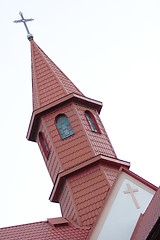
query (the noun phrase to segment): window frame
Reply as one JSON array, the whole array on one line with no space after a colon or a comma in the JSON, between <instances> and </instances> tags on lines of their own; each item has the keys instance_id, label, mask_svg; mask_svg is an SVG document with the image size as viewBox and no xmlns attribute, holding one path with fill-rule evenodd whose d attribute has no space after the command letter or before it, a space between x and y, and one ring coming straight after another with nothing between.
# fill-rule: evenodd
<instances>
[{"instance_id":1,"label":"window frame","mask_svg":"<svg viewBox=\"0 0 160 240\"><path fill-rule=\"evenodd\" d=\"M85 116L89 126L92 131L93 132L97 133L101 133L100 129L94 116L92 112L88 110L85 111ZM92 121L94 125L94 128L91 122ZM87 119L89 118L92 120Z\"/></svg>"},{"instance_id":2,"label":"window frame","mask_svg":"<svg viewBox=\"0 0 160 240\"><path fill-rule=\"evenodd\" d=\"M44 154L47 160L48 160L50 154L50 150L48 144L44 135L43 132L39 132L39 141Z\"/></svg>"},{"instance_id":3,"label":"window frame","mask_svg":"<svg viewBox=\"0 0 160 240\"><path fill-rule=\"evenodd\" d=\"M74 133L74 132L69 121L68 117L64 114L58 114L55 119L56 125L59 133L62 139L62 140L67 138L75 134ZM66 134L65 131L68 131L69 133L70 134ZM61 125L65 123L65 127L64 129L64 125ZM66 119L62 119L63 118L64 118ZM61 118L62 120L60 121ZM64 122L62 122L63 120Z\"/></svg>"}]
</instances>

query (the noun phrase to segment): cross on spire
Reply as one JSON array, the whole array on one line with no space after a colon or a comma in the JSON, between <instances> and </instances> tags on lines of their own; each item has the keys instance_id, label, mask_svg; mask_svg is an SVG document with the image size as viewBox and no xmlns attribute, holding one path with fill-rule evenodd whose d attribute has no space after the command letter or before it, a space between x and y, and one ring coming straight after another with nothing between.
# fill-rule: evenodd
<instances>
[{"instance_id":1,"label":"cross on spire","mask_svg":"<svg viewBox=\"0 0 160 240\"><path fill-rule=\"evenodd\" d=\"M21 12L19 12L20 16L21 16L21 20L15 20L14 23L19 23L23 22L26 29L28 35L27 36L28 40L32 40L33 39L33 35L30 33L28 28L26 22L35 20L31 18L30 19L26 19L23 17L23 13Z\"/></svg>"},{"instance_id":2,"label":"cross on spire","mask_svg":"<svg viewBox=\"0 0 160 240\"><path fill-rule=\"evenodd\" d=\"M132 199L137 209L141 208L140 207L134 194L134 192L138 192L138 189L132 189L129 183L126 184L128 189L125 191L124 192L125 194L129 194L127 193L131 194Z\"/></svg>"}]
</instances>

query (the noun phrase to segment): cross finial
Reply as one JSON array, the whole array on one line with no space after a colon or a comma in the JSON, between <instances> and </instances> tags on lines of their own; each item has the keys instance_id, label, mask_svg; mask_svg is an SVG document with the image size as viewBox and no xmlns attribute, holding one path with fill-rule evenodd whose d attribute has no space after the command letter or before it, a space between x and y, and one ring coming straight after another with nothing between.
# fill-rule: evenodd
<instances>
[{"instance_id":1,"label":"cross finial","mask_svg":"<svg viewBox=\"0 0 160 240\"><path fill-rule=\"evenodd\" d=\"M28 40L32 40L33 39L33 35L30 33L28 28L26 22L35 20L31 18L30 19L26 19L23 17L23 13L21 12L19 12L20 16L21 16L21 20L15 20L14 23L19 23L23 22L26 29L28 35L27 36Z\"/></svg>"}]
</instances>

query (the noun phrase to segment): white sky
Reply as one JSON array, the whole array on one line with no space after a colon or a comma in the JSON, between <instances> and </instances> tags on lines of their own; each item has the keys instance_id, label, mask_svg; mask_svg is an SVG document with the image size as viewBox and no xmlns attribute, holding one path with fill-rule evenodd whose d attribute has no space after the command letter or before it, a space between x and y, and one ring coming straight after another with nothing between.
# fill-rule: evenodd
<instances>
[{"instance_id":1,"label":"white sky","mask_svg":"<svg viewBox=\"0 0 160 240\"><path fill-rule=\"evenodd\" d=\"M20 19L19 11L23 12L25 18L35 18L34 22L27 24L34 37L35 41L45 52L77 86L86 96L103 102L101 118L119 159L131 162L131 170L157 186L160 182L159 174L160 160L160 112L159 108L160 98L160 0L154 0L49 0L13 0L5 0L0 3L0 27L1 31L0 44L1 48L0 55L0 101L1 105L0 126L1 135L0 140L1 151L0 168L0 227L8 226L44 220L48 218L59 216L58 205L49 202L48 198L52 189L52 183L37 145L26 140L26 136L32 111L30 47L23 24L13 24L14 20Z\"/></svg>"}]
</instances>

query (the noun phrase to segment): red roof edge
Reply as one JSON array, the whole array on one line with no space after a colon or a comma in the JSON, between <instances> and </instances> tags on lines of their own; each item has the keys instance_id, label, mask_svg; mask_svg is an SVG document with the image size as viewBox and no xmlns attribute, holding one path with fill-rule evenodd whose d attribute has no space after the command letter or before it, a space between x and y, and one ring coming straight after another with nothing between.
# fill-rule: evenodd
<instances>
[{"instance_id":1,"label":"red roof edge","mask_svg":"<svg viewBox=\"0 0 160 240\"><path fill-rule=\"evenodd\" d=\"M53 188L49 198L51 202L58 202L59 193L59 189L60 189L63 183L63 179L66 179L66 177L74 172L78 171L79 170L88 166L89 165L97 163L99 161L103 161L109 163L107 164L118 165L123 165L125 169L130 167L130 163L125 161L109 157L103 155L99 155L97 156L92 158L71 168L66 170L59 173L57 177Z\"/></svg>"},{"instance_id":2,"label":"red roof edge","mask_svg":"<svg viewBox=\"0 0 160 240\"><path fill-rule=\"evenodd\" d=\"M122 172L123 171L129 175L133 177L144 184L152 189L152 190L157 191L158 189L158 187L149 182L143 178L131 171L125 168L122 168Z\"/></svg>"},{"instance_id":3,"label":"red roof edge","mask_svg":"<svg viewBox=\"0 0 160 240\"><path fill-rule=\"evenodd\" d=\"M27 139L31 141L35 141L36 132L38 127L39 117L42 115L44 115L50 111L62 105L72 101L75 102L80 102L84 104L89 105L92 107L94 106L97 110L100 113L102 106L102 102L83 96L73 93L67 95L66 96L59 99L48 104L33 111L30 122L27 134Z\"/></svg>"},{"instance_id":4,"label":"red roof edge","mask_svg":"<svg viewBox=\"0 0 160 240\"><path fill-rule=\"evenodd\" d=\"M131 240L133 239L139 240L143 238L144 239L152 239L150 238L154 236L151 235L156 233L157 227L159 227L160 221L160 186L157 191L154 195L151 201L146 210L139 221L138 222L132 235ZM153 239L157 239L159 238L155 238Z\"/></svg>"}]
</instances>

